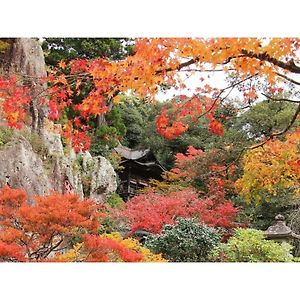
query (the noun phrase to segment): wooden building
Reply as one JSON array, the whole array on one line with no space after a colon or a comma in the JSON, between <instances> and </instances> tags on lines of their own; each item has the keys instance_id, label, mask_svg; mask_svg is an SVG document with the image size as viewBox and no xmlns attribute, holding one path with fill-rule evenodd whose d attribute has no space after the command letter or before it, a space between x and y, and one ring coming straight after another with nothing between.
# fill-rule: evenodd
<instances>
[{"instance_id":1,"label":"wooden building","mask_svg":"<svg viewBox=\"0 0 300 300\"><path fill-rule=\"evenodd\" d=\"M125 168L119 172L120 183L118 189L118 194L126 201L131 197L135 195L137 190L147 187L150 179L162 180L162 173L165 169L158 161L155 156L150 149L140 150L133 150L124 146L119 146L114 149L122 158L120 165Z\"/></svg>"}]
</instances>

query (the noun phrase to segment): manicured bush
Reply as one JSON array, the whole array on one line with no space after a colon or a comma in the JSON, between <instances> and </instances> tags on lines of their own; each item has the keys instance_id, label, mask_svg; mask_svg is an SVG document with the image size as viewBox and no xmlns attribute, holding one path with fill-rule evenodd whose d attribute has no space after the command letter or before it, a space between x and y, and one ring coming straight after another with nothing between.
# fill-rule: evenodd
<instances>
[{"instance_id":1,"label":"manicured bush","mask_svg":"<svg viewBox=\"0 0 300 300\"><path fill-rule=\"evenodd\" d=\"M161 233L160 234L147 237L145 246L155 253L162 253L162 256L168 260L174 262L203 262L208 261L208 255L218 244L220 240L220 236L214 228L199 223L194 219L189 219L179 218L176 224L172 225L165 225Z\"/></svg>"}]
</instances>

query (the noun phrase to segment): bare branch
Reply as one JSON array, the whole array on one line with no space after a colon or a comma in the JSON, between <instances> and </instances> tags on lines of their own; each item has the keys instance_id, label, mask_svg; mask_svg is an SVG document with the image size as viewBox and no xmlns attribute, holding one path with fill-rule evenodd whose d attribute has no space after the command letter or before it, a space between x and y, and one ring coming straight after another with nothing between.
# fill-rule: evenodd
<instances>
[{"instance_id":1,"label":"bare branch","mask_svg":"<svg viewBox=\"0 0 300 300\"><path fill-rule=\"evenodd\" d=\"M181 72L204 72L202 73L207 72L224 72L225 70L223 69L202 69L204 70L198 69L182 69L178 71ZM228 69L227 70L228 71L233 71L236 69L230 68Z\"/></svg>"},{"instance_id":2,"label":"bare branch","mask_svg":"<svg viewBox=\"0 0 300 300\"><path fill-rule=\"evenodd\" d=\"M299 85L300 85L300 82L297 81L291 78L290 78L283 74L276 72L277 75L285 79L294 84Z\"/></svg>"},{"instance_id":3,"label":"bare branch","mask_svg":"<svg viewBox=\"0 0 300 300\"><path fill-rule=\"evenodd\" d=\"M280 102L281 101L295 103L300 103L300 101L298 100L289 99L285 98L274 98L270 96L266 95L268 94L261 93L262 95L271 100L274 101Z\"/></svg>"}]
</instances>

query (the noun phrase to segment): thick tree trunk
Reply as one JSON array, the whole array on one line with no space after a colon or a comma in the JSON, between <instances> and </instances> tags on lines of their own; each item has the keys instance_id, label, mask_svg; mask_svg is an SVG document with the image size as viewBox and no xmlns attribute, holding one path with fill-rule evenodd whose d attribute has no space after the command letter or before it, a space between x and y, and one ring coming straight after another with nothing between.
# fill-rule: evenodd
<instances>
[{"instance_id":1,"label":"thick tree trunk","mask_svg":"<svg viewBox=\"0 0 300 300\"><path fill-rule=\"evenodd\" d=\"M45 62L43 52L41 47L35 39L27 38L15 38L6 40L10 45L3 54L0 55L0 71L6 75L11 75L15 74L21 81L24 85L29 87L31 99L30 107L31 125L32 131L37 132L40 136L43 134L44 120L47 113L47 109L46 92L47 86L45 82L41 81L42 78L47 76Z\"/></svg>"}]
</instances>

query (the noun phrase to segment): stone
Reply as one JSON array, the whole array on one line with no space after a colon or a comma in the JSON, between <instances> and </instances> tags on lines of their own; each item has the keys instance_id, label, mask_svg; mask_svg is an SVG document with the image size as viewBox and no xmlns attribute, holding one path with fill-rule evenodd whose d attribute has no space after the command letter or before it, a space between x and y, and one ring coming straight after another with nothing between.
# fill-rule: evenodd
<instances>
[{"instance_id":1,"label":"stone","mask_svg":"<svg viewBox=\"0 0 300 300\"><path fill-rule=\"evenodd\" d=\"M14 188L24 188L31 200L33 195L44 195L53 187L49 179L46 174L41 158L35 153L34 153L31 145L24 137L20 136L10 142L0 149L0 183L4 184L5 183Z\"/></svg>"},{"instance_id":2,"label":"stone","mask_svg":"<svg viewBox=\"0 0 300 300\"><path fill-rule=\"evenodd\" d=\"M103 201L117 190L117 185L116 174L110 162L102 156L92 157L89 152L72 156L64 154L60 136L49 132L45 132L45 145L48 149L46 157L41 157L39 153L35 153L31 145L27 139L19 133L15 134L14 138L0 149L0 186L7 183L13 188L24 188L31 200L33 195L44 195L49 193L53 190L62 193L67 192L66 187L67 183L71 190L82 198L86 197L94 199L98 203ZM78 160L82 160L82 165L78 164Z\"/></svg>"},{"instance_id":3,"label":"stone","mask_svg":"<svg viewBox=\"0 0 300 300\"><path fill-rule=\"evenodd\" d=\"M279 214L275 216L275 224L269 227L265 232L265 237L268 239L270 239L282 242L290 242L292 238L292 232L291 228L286 225L285 218L283 215Z\"/></svg>"},{"instance_id":4,"label":"stone","mask_svg":"<svg viewBox=\"0 0 300 300\"><path fill-rule=\"evenodd\" d=\"M47 144L48 154L51 155L57 155L64 156L64 152L63 147L61 140L61 136L58 134L47 131L44 131L43 137L46 144Z\"/></svg>"},{"instance_id":5,"label":"stone","mask_svg":"<svg viewBox=\"0 0 300 300\"><path fill-rule=\"evenodd\" d=\"M82 159L82 168L83 166L82 176L85 187L85 196L89 197L95 200L97 203L102 202L116 191L117 187L117 176L110 162L105 158L101 156L92 157L87 150L85 153L81 155Z\"/></svg>"}]
</instances>

